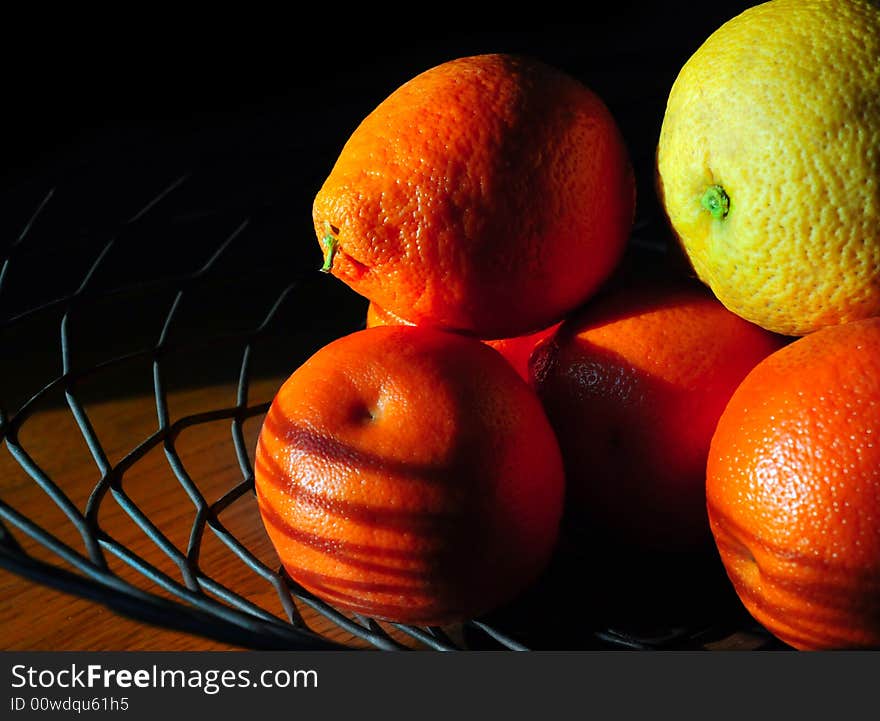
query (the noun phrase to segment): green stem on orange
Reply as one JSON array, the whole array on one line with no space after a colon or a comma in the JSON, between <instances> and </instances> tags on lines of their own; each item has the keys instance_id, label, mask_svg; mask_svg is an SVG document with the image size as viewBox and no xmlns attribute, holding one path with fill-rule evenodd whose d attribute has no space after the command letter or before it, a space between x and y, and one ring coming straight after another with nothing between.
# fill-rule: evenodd
<instances>
[{"instance_id":1,"label":"green stem on orange","mask_svg":"<svg viewBox=\"0 0 880 721\"><path fill-rule=\"evenodd\" d=\"M320 268L321 272L328 273L331 271L338 244L338 238L330 234L323 237L321 242L325 249L324 265Z\"/></svg>"},{"instance_id":2,"label":"green stem on orange","mask_svg":"<svg viewBox=\"0 0 880 721\"><path fill-rule=\"evenodd\" d=\"M701 199L701 204L704 209L708 210L712 217L718 220L724 219L728 215L730 204L730 199L723 187L717 184L708 187Z\"/></svg>"}]
</instances>

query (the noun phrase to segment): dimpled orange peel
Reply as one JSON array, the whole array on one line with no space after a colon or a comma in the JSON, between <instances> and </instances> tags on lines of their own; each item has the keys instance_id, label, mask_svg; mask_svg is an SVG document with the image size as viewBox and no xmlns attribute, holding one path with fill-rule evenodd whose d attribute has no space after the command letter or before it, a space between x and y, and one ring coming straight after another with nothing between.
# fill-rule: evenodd
<instances>
[{"instance_id":1,"label":"dimpled orange peel","mask_svg":"<svg viewBox=\"0 0 880 721\"><path fill-rule=\"evenodd\" d=\"M534 393L498 353L473 339L421 327L398 326L365 329L324 346L290 376L274 399L261 429L256 452L255 477L257 500L266 529L286 570L294 580L338 608L396 622L437 625L467 620L508 601L540 576L555 547L562 510L564 479L557 441Z\"/></svg>"},{"instance_id":2,"label":"dimpled orange peel","mask_svg":"<svg viewBox=\"0 0 880 721\"><path fill-rule=\"evenodd\" d=\"M741 600L756 619L782 640L799 649L880 648L880 317L825 328L800 339L765 359L750 372L726 406L712 439L707 470L707 498L709 517L721 558Z\"/></svg>"},{"instance_id":3,"label":"dimpled orange peel","mask_svg":"<svg viewBox=\"0 0 880 721\"><path fill-rule=\"evenodd\" d=\"M423 72L397 89L363 120L348 140L313 203L314 226L326 259L323 268L387 311L412 323L457 331L487 339L519 336L550 326L593 294L618 264L632 224L636 189L627 150L613 116L599 97L575 79L534 59L498 54L455 59Z\"/></svg>"}]
</instances>

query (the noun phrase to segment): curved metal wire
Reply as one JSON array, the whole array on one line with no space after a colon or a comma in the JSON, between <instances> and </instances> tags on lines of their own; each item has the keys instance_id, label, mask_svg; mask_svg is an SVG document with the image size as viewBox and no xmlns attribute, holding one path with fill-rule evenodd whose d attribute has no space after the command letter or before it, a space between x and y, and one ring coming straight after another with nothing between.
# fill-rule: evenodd
<instances>
[{"instance_id":1,"label":"curved metal wire","mask_svg":"<svg viewBox=\"0 0 880 721\"><path fill-rule=\"evenodd\" d=\"M103 245L74 292L5 318L0 312L0 331L27 322L50 309L63 309L60 324L61 371L13 411L0 403L0 439L19 466L60 510L75 529L83 547L81 552L0 499L0 567L43 584L100 603L125 616L249 648L336 649L344 647L308 627L300 609L309 607L342 630L382 650L410 649L389 631L409 636L421 648L446 651L470 647L438 628L420 628L399 624L382 625L374 619L347 615L299 586L281 569L269 567L222 523L223 513L254 492L253 462L244 437L243 422L266 413L268 403L250 403L252 361L262 341L272 334L282 309L297 302L298 278L280 283L256 326L243 332L216 334L200 340L171 341L171 331L191 291L210 278L222 257L247 236L251 220L243 219L216 245L197 271L170 275L95 292L92 287L95 277L119 239L116 235ZM132 439L131 450L113 464L79 394L80 381L138 360L150 360L157 427L148 437ZM75 364L76 326L81 312L94 302L159 288L174 291L155 344L80 368ZM97 479L81 511L52 477L30 455L20 439L20 431L42 400L59 389L94 463ZM236 350L240 358L234 406L209 409L173 420L169 409L165 370L167 360L194 349L214 346ZM179 547L152 521L149 508L141 508L126 491L126 475L151 451L160 446L169 469L196 511L184 549ZM175 445L183 429L223 420L230 421L229 445L241 473L238 482L213 503L208 501ZM208 575L200 565L201 550L207 530L278 596L283 616L262 607ZM724 625L709 628L675 629L646 638L611 629L598 629L592 634L597 644L610 648L689 648L731 631ZM99 524L99 511L109 496L172 564L178 576L174 578L108 534ZM0 263L0 299L4 294L15 255L58 191L53 187L43 197ZM525 651L528 646L492 624L476 618L464 625L467 632L480 638L478 645ZM121 225L120 232L142 222L194 176L190 173L176 177ZM167 598L119 577L108 564L107 553L138 572L138 577L161 588ZM58 558L59 565L32 557L15 538L22 533Z\"/></svg>"}]
</instances>

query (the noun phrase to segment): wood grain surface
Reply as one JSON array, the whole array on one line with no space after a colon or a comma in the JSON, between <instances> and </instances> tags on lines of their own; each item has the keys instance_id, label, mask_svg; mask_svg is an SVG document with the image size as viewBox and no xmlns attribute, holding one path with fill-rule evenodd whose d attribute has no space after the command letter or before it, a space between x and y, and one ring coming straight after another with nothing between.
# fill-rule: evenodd
<instances>
[{"instance_id":1,"label":"wood grain surface","mask_svg":"<svg viewBox=\"0 0 880 721\"><path fill-rule=\"evenodd\" d=\"M17 442L81 511L101 476L69 408L61 384L47 392L44 384L57 376L60 367L57 341L63 308L23 324L7 327L0 353L0 401L16 427L14 412L36 392L41 399L17 430ZM242 349L240 341L217 344L208 341L224 331L253 328L284 284L262 289L236 279L234 295L225 284L189 291L191 318L178 316L177 344L162 354L170 424L194 414L235 406ZM12 650L194 650L233 649L230 645L129 620L99 604L53 590L0 570L0 648ZM502 611L491 621L530 648L571 650L604 648L593 635L608 613L620 617L610 583L599 581L597 562L608 556L607 550L586 546L565 557L565 562L527 594L524 603ZM274 326L280 331L261 338L254 347L247 406L266 406L288 373L324 343L363 323L365 303L339 283L323 284L323 277L302 284L294 301L283 307ZM158 429L151 353L78 379L72 388L113 466ZM175 294L172 287L161 294L97 300L72 314L74 361L84 369L152 344ZM667 573L663 563L651 565L645 577L627 568L626 621L651 617L663 628L692 622L695 609L701 623L729 613L733 592L722 578L720 595L699 574ZM196 510L171 468L160 443L124 472L122 489L178 550L186 549ZM174 443L187 472L210 504L243 481L232 438L229 418L186 426ZM0 443L0 499L81 553L85 545L73 525L11 455L7 442ZM210 529L205 529L199 563L203 573L273 615L286 618L275 589L246 566ZM137 526L108 493L98 515L99 526L116 541L180 582L181 571ZM266 535L252 494L244 494L219 515L224 526L270 569L280 564ZM323 637L350 647L373 648L302 603L299 609L307 625ZM715 633L705 648L746 649L765 647L768 637L732 628L724 638ZM168 593L108 552L108 564L123 579L162 597ZM36 558L66 568L65 563L16 530L13 536ZM263 416L258 414L243 422L245 445L252 458ZM332 324L311 320L313 308L333 308ZM396 640L410 647L418 644L397 629L383 627ZM461 644L467 631L456 627L444 630ZM470 634L466 646L480 648L486 641ZM719 567L709 568L717 590ZM4 352L7 348L27 350L20 355ZM715 601L725 604L716 615Z\"/></svg>"},{"instance_id":2,"label":"wood grain surface","mask_svg":"<svg viewBox=\"0 0 880 721\"><path fill-rule=\"evenodd\" d=\"M3 649L79 650L210 650L233 649L230 645L134 622L98 604L39 585L0 570L0 625ZM61 407L39 412L25 422L19 435L23 448L50 475L81 510L100 476L68 409ZM177 547L184 550L196 510L172 473L160 446L149 453L124 476L124 487L132 499ZM186 468L210 503L242 480L230 435L230 422L225 420L185 429L176 445ZM153 398L144 396L94 403L86 410L111 462L117 461L158 427ZM0 459L0 492L4 501L81 552L83 545L71 524L33 481L23 472L4 446ZM258 605L282 616L282 607L274 590L241 562L208 530L205 535L199 563L204 572ZM103 503L98 522L111 536L171 576L180 578L175 566L108 495ZM222 514L222 523L262 560L274 568L279 565L260 521L255 501L248 494ZM233 386L215 386L171 394L168 403L178 417L229 404L235 396ZM302 611L308 625L327 638L353 646L366 645L307 607ZM160 595L168 594L107 553L111 567L125 579ZM36 557L55 563L59 560L23 535L15 536ZM246 445L253 450L262 416L245 422ZM252 391L256 397L270 396L281 380L261 380Z\"/></svg>"},{"instance_id":3,"label":"wood grain surface","mask_svg":"<svg viewBox=\"0 0 880 721\"><path fill-rule=\"evenodd\" d=\"M101 605L27 581L8 572L0 570L0 647L9 650L238 650L235 646L130 620ZM54 407L34 414L21 428L20 441L29 454L58 484L80 509L100 476L67 407ZM170 469L161 448L153 449L124 476L124 489L178 548L185 548L195 511ZM189 428L180 435L176 446L189 473L210 503L242 480L231 439L229 421L223 420ZM132 449L132 444L157 430L153 397L147 395L98 401L85 407L111 462L116 462ZM83 545L71 524L36 484L23 472L4 445L0 454L0 495L9 504L80 551ZM256 604L283 618L283 611L275 591L234 556L211 532L207 530L199 563L204 572ZM134 525L112 498L106 498L99 516L101 527L121 543L172 576L180 575L164 553ZM258 557L273 568L279 564L261 524L254 499L248 494L221 515L224 525ZM214 385L169 394L169 404L175 418L230 403L235 394L232 385ZM299 608L308 626L327 638L353 647L368 648L368 643L354 637L308 607ZM706 648L746 650L760 646L762 638L741 632L710 644ZM123 578L162 596L166 593L108 553L110 564ZM252 389L252 396L271 398L281 379L262 379ZM55 563L59 560L21 534L15 536L33 556ZM246 444L252 452L263 417L258 415L245 423ZM419 645L393 628L386 628L396 639L410 646ZM461 629L449 628L447 632L457 637Z\"/></svg>"}]
</instances>

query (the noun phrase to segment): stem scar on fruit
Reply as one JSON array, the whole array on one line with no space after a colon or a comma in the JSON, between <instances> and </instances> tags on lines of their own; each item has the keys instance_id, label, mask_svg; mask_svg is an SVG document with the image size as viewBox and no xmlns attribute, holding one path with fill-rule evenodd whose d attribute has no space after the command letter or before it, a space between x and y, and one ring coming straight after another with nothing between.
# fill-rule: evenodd
<instances>
[{"instance_id":1,"label":"stem scar on fruit","mask_svg":"<svg viewBox=\"0 0 880 721\"><path fill-rule=\"evenodd\" d=\"M717 220L723 220L728 215L730 204L730 199L723 187L716 184L707 188L700 201L703 208L709 211L713 218Z\"/></svg>"},{"instance_id":2,"label":"stem scar on fruit","mask_svg":"<svg viewBox=\"0 0 880 721\"><path fill-rule=\"evenodd\" d=\"M322 239L321 242L325 249L325 254L324 263L320 269L321 272L328 273L331 271L338 244L338 229L333 226L328 222L325 222L325 235Z\"/></svg>"}]
</instances>

